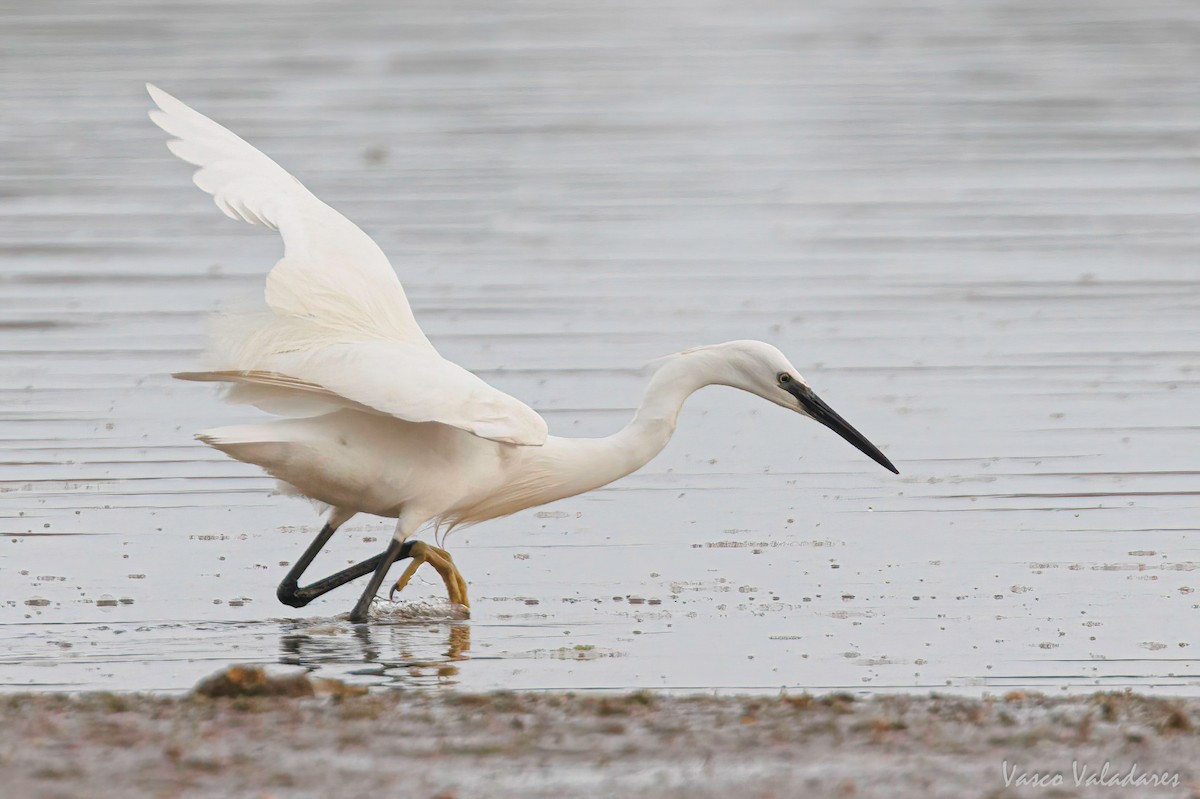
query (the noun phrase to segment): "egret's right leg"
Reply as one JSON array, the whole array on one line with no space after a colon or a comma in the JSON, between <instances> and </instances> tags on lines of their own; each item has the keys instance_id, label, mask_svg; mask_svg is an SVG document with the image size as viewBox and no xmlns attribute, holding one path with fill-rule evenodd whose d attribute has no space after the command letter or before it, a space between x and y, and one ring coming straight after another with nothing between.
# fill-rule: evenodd
<instances>
[{"instance_id":1,"label":"egret's right leg","mask_svg":"<svg viewBox=\"0 0 1200 799\"><path fill-rule=\"evenodd\" d=\"M369 608L392 564L405 552L412 549L412 543L393 538L388 547L382 555L366 588L350 613L349 620L353 623L363 623L367 621Z\"/></svg>"},{"instance_id":2,"label":"egret's right leg","mask_svg":"<svg viewBox=\"0 0 1200 799\"><path fill-rule=\"evenodd\" d=\"M392 594L404 587L422 563L429 563L440 573L446 585L451 603L466 607L468 603L466 592L466 583L454 564L448 552L420 541L406 540L429 519L418 514L402 514L398 518L396 531L388 548L377 561L374 574L350 614L350 622L361 623L367 621L369 608L377 593L391 565L398 559L409 558L413 560L393 589Z\"/></svg>"},{"instance_id":3,"label":"egret's right leg","mask_svg":"<svg viewBox=\"0 0 1200 799\"><path fill-rule=\"evenodd\" d=\"M414 541L407 555L413 559L390 591L389 598L406 586L422 563L429 563L440 575L447 588L449 600L453 605L458 605L469 609L469 600L467 594L467 584L455 565L449 553L445 550L428 544L422 541Z\"/></svg>"}]
</instances>

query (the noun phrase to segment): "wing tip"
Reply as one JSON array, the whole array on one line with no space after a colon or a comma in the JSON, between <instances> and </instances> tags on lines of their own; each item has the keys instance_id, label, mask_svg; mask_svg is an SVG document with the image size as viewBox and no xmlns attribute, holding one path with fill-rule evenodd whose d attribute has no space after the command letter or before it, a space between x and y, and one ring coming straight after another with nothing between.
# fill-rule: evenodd
<instances>
[{"instance_id":1,"label":"wing tip","mask_svg":"<svg viewBox=\"0 0 1200 799\"><path fill-rule=\"evenodd\" d=\"M152 123L173 137L177 136L169 128L173 106L177 113L179 105L188 108L179 100L151 83L147 82L145 87L151 99L157 107L148 110L148 116Z\"/></svg>"},{"instance_id":2,"label":"wing tip","mask_svg":"<svg viewBox=\"0 0 1200 799\"><path fill-rule=\"evenodd\" d=\"M165 109L164 103L169 103L173 101L179 102L174 97L154 84L149 82L145 82L145 89L152 100L161 108Z\"/></svg>"}]
</instances>

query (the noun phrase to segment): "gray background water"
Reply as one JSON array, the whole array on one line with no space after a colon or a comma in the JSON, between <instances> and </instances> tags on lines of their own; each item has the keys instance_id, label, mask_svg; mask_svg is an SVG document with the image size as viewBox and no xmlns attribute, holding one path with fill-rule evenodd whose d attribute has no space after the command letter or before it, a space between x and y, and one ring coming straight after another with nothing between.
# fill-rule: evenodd
<instances>
[{"instance_id":1,"label":"gray background water","mask_svg":"<svg viewBox=\"0 0 1200 799\"><path fill-rule=\"evenodd\" d=\"M1197 693L1200 317L1200 6L1193 2L884 2L288 3L5 3L0 28L0 682L6 687L179 690L228 661L296 662L376 684L485 688L952 689L1135 687ZM250 415L166 374L197 366L208 312L254 298L280 247L272 234L223 219L145 117L149 79L250 139L378 239L399 271L420 321L444 353L542 411L557 435L603 435L623 425L640 395L642 362L688 346L750 336L780 345L828 401L887 451L903 472L894 478L819 426L732 390L706 389L687 405L675 442L645 470L604 490L477 527L449 539L476 599L471 623L430 618L355 631L338 620L358 591L344 588L295 615L274 600L274 585L320 523L306 503L271 495L272 481L191 441L191 431ZM358 517L314 567L332 569L381 550L391 523ZM439 598L441 583L427 575L404 598Z\"/></svg>"}]
</instances>

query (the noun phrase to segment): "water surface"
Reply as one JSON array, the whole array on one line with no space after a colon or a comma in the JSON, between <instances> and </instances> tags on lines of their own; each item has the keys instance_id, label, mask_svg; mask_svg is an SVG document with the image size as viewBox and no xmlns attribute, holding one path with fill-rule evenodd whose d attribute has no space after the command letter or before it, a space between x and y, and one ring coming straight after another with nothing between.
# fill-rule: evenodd
<instances>
[{"instance_id":1,"label":"water surface","mask_svg":"<svg viewBox=\"0 0 1200 799\"><path fill-rule=\"evenodd\" d=\"M666 3L355 4L306 1L203 6L116 2L12 6L0 28L0 683L5 689L181 689L228 662L290 663L377 685L547 689L876 690L1137 689L1196 694L1200 574L1200 273L1200 53L1193 42L1200 6L1184 2ZM223 219L145 118L150 79L252 140L378 239L398 269L419 320L442 352L538 409L557 435L606 435L632 415L646 360L696 344L757 337L779 345L829 403L885 450L903 473L893 477L821 427L747 395L709 388L688 402L674 443L646 469L606 489L467 530L449 539L475 599L471 622L450 622L435 604L443 589L431 571L403 596L432 607L390 609L368 630L338 622L359 590L345 587L297 613L275 602L274 586L320 525L308 504L272 494L273 481L190 440L194 429L255 417L167 374L198 366L207 312L252 302L280 248L273 234ZM391 524L358 516L333 540L312 574L376 554Z\"/></svg>"}]
</instances>

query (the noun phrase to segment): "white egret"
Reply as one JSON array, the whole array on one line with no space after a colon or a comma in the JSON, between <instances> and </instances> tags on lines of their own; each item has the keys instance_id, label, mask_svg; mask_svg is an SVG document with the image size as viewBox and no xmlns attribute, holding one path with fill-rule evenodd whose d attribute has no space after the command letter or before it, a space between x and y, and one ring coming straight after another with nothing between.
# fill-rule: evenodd
<instances>
[{"instance_id":1,"label":"white egret","mask_svg":"<svg viewBox=\"0 0 1200 799\"><path fill-rule=\"evenodd\" d=\"M409 538L427 523L452 526L477 523L596 489L638 470L662 450L669 441L685 398L704 386L723 385L744 390L823 423L888 470L898 471L876 447L819 399L793 365L774 346L756 341L736 341L690 349L662 359L631 422L615 435L590 440L548 436L546 422L529 407L440 356L417 325L400 282L383 252L362 230L309 192L300 182L243 139L150 84L146 87L158 108L149 117L172 137L167 145L175 155L199 168L193 179L228 216L279 230L285 253L267 275L265 297L270 312L228 324L214 336L214 370L177 374L182 379L229 383L229 401L251 404L282 418L265 423L223 427L199 433L196 438L238 460L262 467L287 490L331 506L322 530L278 586L279 600L296 608L359 576L374 573L349 617L362 622L391 565L398 559L413 558L392 591L403 588L421 563L429 563L440 572L452 603L468 605L466 585L447 551ZM359 512L397 519L394 535L384 553L301 588L298 580L338 527Z\"/></svg>"}]
</instances>

